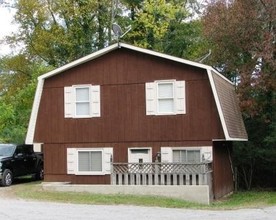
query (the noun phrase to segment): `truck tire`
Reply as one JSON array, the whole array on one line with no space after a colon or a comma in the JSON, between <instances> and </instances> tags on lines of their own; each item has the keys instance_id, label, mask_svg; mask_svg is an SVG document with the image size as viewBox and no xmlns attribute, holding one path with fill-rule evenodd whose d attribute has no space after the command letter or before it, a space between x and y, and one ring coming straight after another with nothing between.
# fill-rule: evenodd
<instances>
[{"instance_id":1,"label":"truck tire","mask_svg":"<svg viewBox=\"0 0 276 220\"><path fill-rule=\"evenodd\" d=\"M44 178L44 171L42 166L40 166L37 173L35 175L35 179L38 180L43 180Z\"/></svg>"},{"instance_id":2,"label":"truck tire","mask_svg":"<svg viewBox=\"0 0 276 220\"><path fill-rule=\"evenodd\" d=\"M3 173L3 177L1 181L1 185L4 186L8 186L12 185L13 179L13 175L11 171L12 170L6 169Z\"/></svg>"}]
</instances>

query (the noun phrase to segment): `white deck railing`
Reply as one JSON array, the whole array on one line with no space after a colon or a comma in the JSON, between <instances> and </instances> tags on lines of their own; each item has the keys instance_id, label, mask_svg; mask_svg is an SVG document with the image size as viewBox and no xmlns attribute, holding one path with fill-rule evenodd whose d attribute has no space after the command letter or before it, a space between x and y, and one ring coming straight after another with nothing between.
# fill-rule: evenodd
<instances>
[{"instance_id":1,"label":"white deck railing","mask_svg":"<svg viewBox=\"0 0 276 220\"><path fill-rule=\"evenodd\" d=\"M111 184L114 185L211 185L211 173L212 171L210 162L206 163L189 164L177 163L113 163L112 165Z\"/></svg>"}]
</instances>

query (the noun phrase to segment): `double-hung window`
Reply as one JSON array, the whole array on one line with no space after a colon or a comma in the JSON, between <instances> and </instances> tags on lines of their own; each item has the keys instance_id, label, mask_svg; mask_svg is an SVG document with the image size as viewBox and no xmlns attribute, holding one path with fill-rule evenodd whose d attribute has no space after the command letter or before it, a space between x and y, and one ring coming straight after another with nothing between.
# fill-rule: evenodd
<instances>
[{"instance_id":1,"label":"double-hung window","mask_svg":"<svg viewBox=\"0 0 276 220\"><path fill-rule=\"evenodd\" d=\"M66 87L64 89L64 117L67 118L81 118L100 117L100 86L96 85L72 85L74 86Z\"/></svg>"},{"instance_id":2,"label":"double-hung window","mask_svg":"<svg viewBox=\"0 0 276 220\"><path fill-rule=\"evenodd\" d=\"M113 148L108 148L104 147L106 148L67 148L67 174L84 175L101 175L110 174L111 172L111 163L113 152Z\"/></svg>"},{"instance_id":3,"label":"double-hung window","mask_svg":"<svg viewBox=\"0 0 276 220\"><path fill-rule=\"evenodd\" d=\"M78 151L78 171L81 172L102 172L102 151L88 151L82 150L84 151Z\"/></svg>"},{"instance_id":4,"label":"double-hung window","mask_svg":"<svg viewBox=\"0 0 276 220\"><path fill-rule=\"evenodd\" d=\"M178 163L197 163L201 162L200 159L200 150L173 150L173 162Z\"/></svg>"},{"instance_id":5,"label":"double-hung window","mask_svg":"<svg viewBox=\"0 0 276 220\"><path fill-rule=\"evenodd\" d=\"M187 147L183 147L177 146L179 147L161 147L161 162L168 163L174 162L175 163L195 163L206 162L210 162L213 160L212 155L212 146L207 146Z\"/></svg>"},{"instance_id":6,"label":"double-hung window","mask_svg":"<svg viewBox=\"0 0 276 220\"><path fill-rule=\"evenodd\" d=\"M185 92L185 81L167 80L158 81L146 83L146 115L169 115L184 114L186 113Z\"/></svg>"},{"instance_id":7,"label":"double-hung window","mask_svg":"<svg viewBox=\"0 0 276 220\"><path fill-rule=\"evenodd\" d=\"M159 82L161 83L157 83L157 112L161 114L172 113L174 113L175 104L174 103L174 82Z\"/></svg>"},{"instance_id":8,"label":"double-hung window","mask_svg":"<svg viewBox=\"0 0 276 220\"><path fill-rule=\"evenodd\" d=\"M76 117L81 117L90 116L90 110L91 112L90 105L91 107L90 101L91 103L90 92L90 87L88 86L84 87L77 87L75 88L76 96L75 106L76 110Z\"/></svg>"}]
</instances>

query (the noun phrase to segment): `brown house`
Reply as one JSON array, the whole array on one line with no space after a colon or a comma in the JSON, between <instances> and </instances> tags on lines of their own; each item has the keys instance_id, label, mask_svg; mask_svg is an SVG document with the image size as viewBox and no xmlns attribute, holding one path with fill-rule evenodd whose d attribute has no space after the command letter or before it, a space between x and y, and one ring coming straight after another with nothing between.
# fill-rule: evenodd
<instances>
[{"instance_id":1,"label":"brown house","mask_svg":"<svg viewBox=\"0 0 276 220\"><path fill-rule=\"evenodd\" d=\"M233 174L231 158L232 141L247 141L247 136L232 83L210 66L201 64L121 43L110 46L43 75L39 79L26 140L26 143L43 146L45 165L45 182L68 182L76 184L122 185L129 186L134 185L172 187L194 187L206 186L209 199L221 197L233 191Z\"/></svg>"}]
</instances>

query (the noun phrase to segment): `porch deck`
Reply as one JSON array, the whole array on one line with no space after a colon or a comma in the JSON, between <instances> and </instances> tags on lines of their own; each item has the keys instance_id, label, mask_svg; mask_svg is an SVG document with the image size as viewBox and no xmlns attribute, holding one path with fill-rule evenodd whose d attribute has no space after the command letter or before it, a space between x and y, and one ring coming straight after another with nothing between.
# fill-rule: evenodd
<instances>
[{"instance_id":1,"label":"porch deck","mask_svg":"<svg viewBox=\"0 0 276 220\"><path fill-rule=\"evenodd\" d=\"M113 163L112 165L111 184L114 185L207 185L211 186L211 178L212 166L211 162L206 162L202 163L191 164L177 163Z\"/></svg>"}]
</instances>

